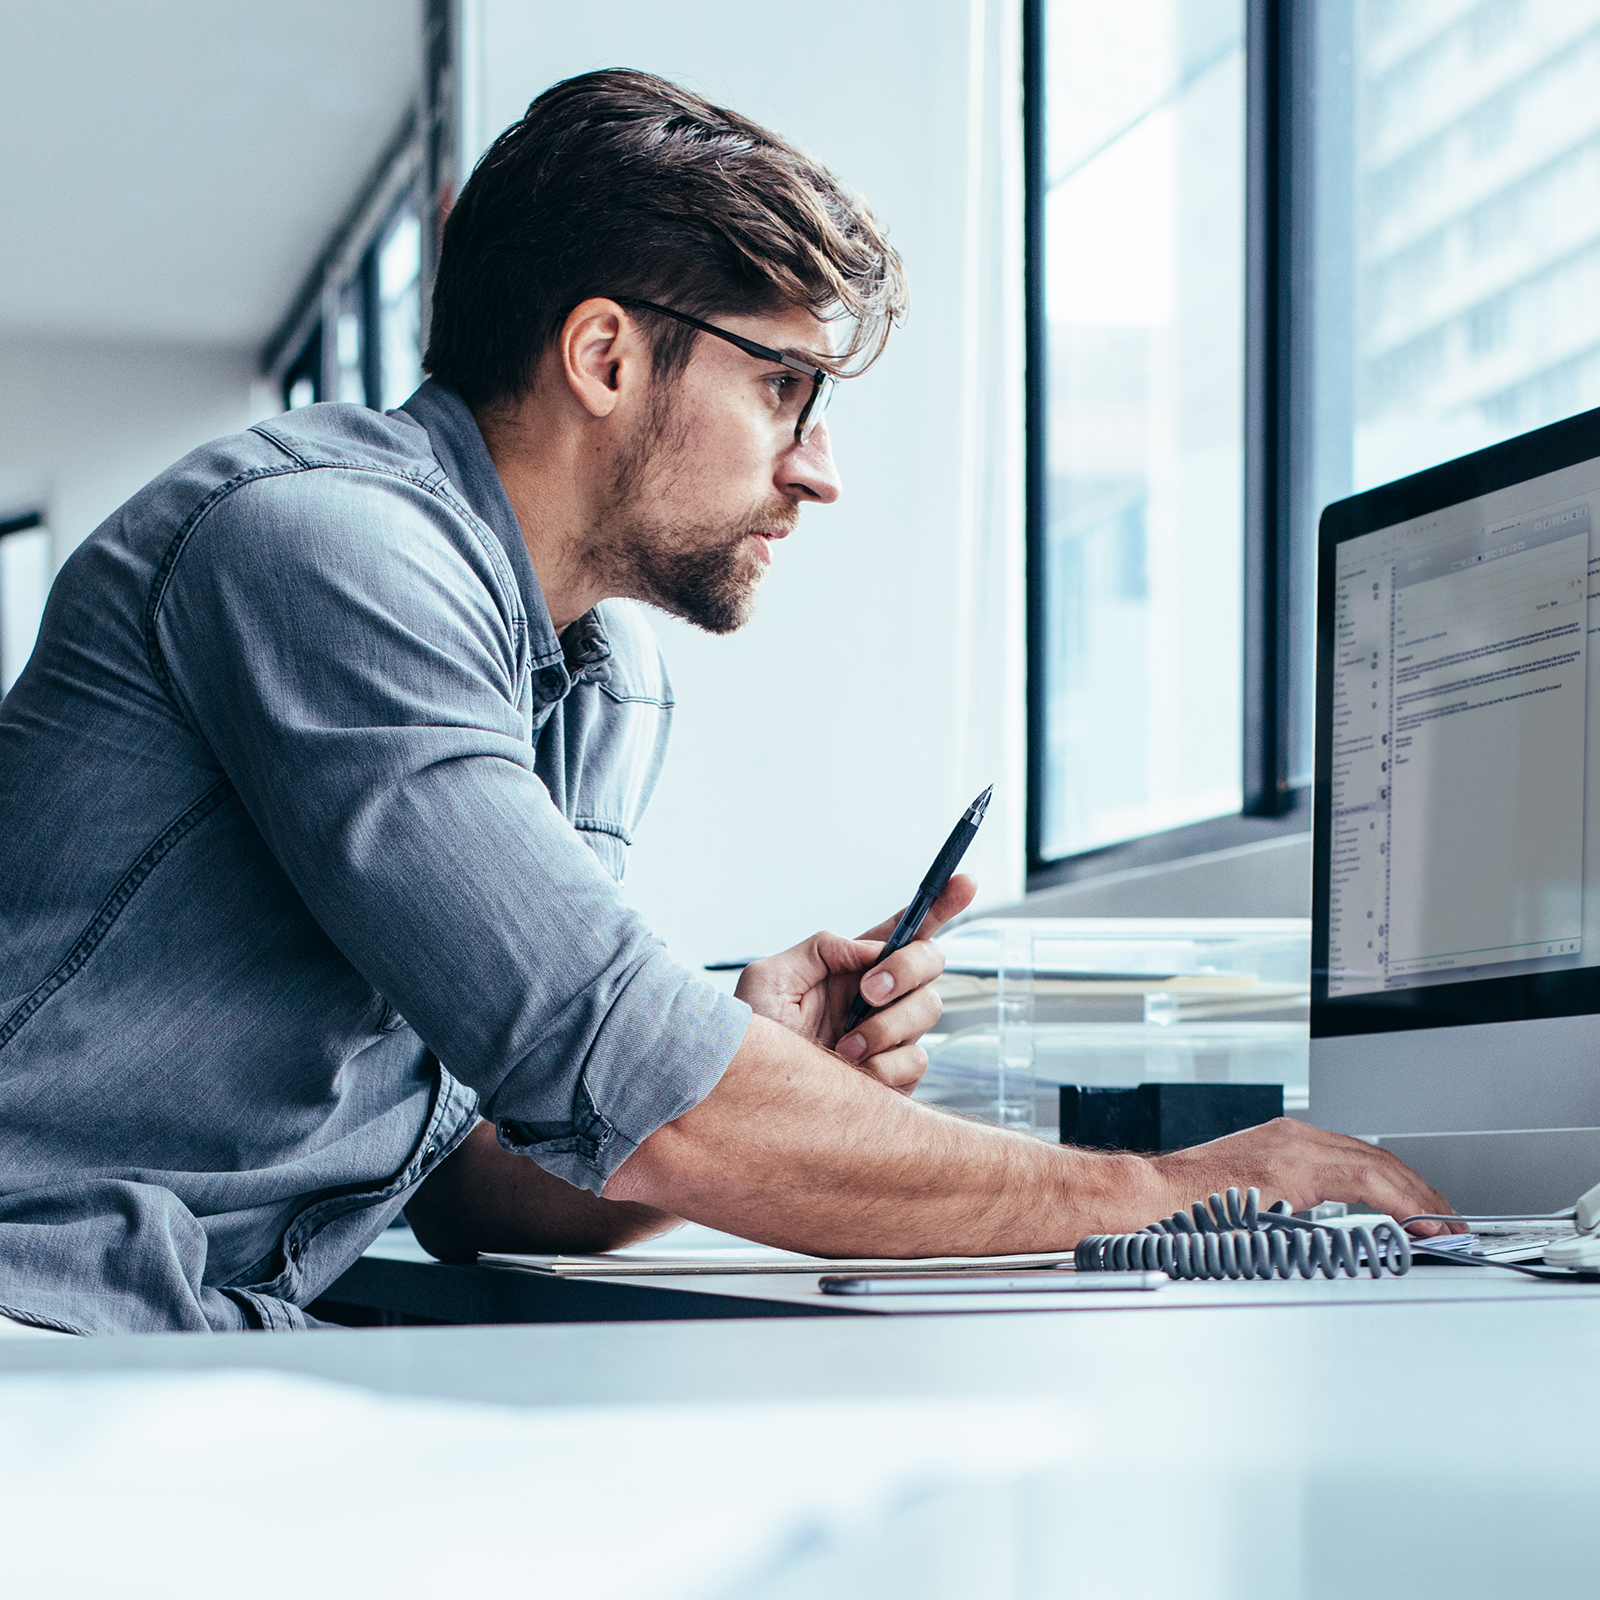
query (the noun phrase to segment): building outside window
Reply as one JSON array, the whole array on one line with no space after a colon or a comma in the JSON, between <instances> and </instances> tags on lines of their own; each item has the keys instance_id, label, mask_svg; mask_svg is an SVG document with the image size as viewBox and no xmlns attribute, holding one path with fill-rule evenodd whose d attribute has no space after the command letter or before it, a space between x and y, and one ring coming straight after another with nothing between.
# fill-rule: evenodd
<instances>
[{"instance_id":1,"label":"building outside window","mask_svg":"<svg viewBox=\"0 0 1600 1600\"><path fill-rule=\"evenodd\" d=\"M1039 854L1059 858L1240 809L1241 725L1245 71L1243 0L1151 0L1136 7L1109 7L1092 0L1050 0L1045 17L1046 100L1045 297L1047 316L1047 530L1043 545L1045 639L1033 658L1045 676Z\"/></svg>"},{"instance_id":2,"label":"building outside window","mask_svg":"<svg viewBox=\"0 0 1600 1600\"><path fill-rule=\"evenodd\" d=\"M1412 5L1366 0L1355 13L1352 172L1356 216L1352 372L1351 489L1361 489L1600 404L1600 6L1583 0L1499 0Z\"/></svg>"},{"instance_id":3,"label":"building outside window","mask_svg":"<svg viewBox=\"0 0 1600 1600\"><path fill-rule=\"evenodd\" d=\"M1328 502L1600 404L1600 34L1600 0L1320 0L1266 37L1267 8L1228 0L1155 0L1130 8L1042 0L1045 194L1042 236L1048 358L1032 426L1046 430L1045 514L1029 581L1041 587L1032 660L1043 679L1036 717L1036 866L1239 810L1242 789L1243 489L1252 452L1296 453L1282 468L1296 486L1284 529L1289 569L1286 780L1310 782L1315 519ZM1247 350L1268 326L1246 295L1247 226L1273 225L1292 215L1293 243L1283 256L1288 314L1270 326L1288 361L1290 425L1273 437L1252 437L1241 382ZM1267 51L1288 91L1274 131L1288 186L1275 211L1247 195L1247 93Z\"/></svg>"}]
</instances>

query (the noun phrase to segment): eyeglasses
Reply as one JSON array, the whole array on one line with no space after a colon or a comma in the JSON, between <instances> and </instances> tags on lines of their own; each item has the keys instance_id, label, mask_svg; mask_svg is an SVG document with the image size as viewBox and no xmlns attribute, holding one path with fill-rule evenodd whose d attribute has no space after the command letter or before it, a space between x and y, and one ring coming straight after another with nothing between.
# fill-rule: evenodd
<instances>
[{"instance_id":1,"label":"eyeglasses","mask_svg":"<svg viewBox=\"0 0 1600 1600\"><path fill-rule=\"evenodd\" d=\"M795 422L794 436L798 443L806 442L827 409L837 383L836 377L793 356L715 326L690 315L641 299L619 298L618 303L655 312L722 339L757 359L778 363L809 378L813 386Z\"/></svg>"}]
</instances>

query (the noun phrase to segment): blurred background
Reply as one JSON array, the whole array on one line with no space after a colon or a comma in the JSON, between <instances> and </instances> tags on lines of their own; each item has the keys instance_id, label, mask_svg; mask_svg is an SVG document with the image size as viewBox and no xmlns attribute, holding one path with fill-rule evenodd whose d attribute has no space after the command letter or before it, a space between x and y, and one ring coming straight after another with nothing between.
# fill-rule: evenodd
<instances>
[{"instance_id":1,"label":"blurred background","mask_svg":"<svg viewBox=\"0 0 1600 1600\"><path fill-rule=\"evenodd\" d=\"M192 446L286 407L332 399L392 407L414 388L437 225L481 149L551 82L617 63L659 71L765 122L816 154L868 199L909 264L913 311L877 368L842 390L829 417L846 497L807 513L766 580L754 623L721 641L658 618L679 705L668 770L633 852L626 891L686 962L742 959L828 926L852 933L901 905L961 808L990 781L997 799L970 858L985 907L1053 914L1306 915L1312 568L1317 513L1327 501L1600 402L1600 0L1148 0L1113 8L1082 0L816 0L806 8L710 0L684 10L630 0L150 0L0 0L10 73L0 136L0 691L21 670L53 571L117 503Z\"/></svg>"},{"instance_id":2,"label":"blurred background","mask_svg":"<svg viewBox=\"0 0 1600 1600\"><path fill-rule=\"evenodd\" d=\"M767 953L826 925L854 932L902 905L963 807L991 780L1002 795L972 855L991 904L1023 890L1020 91L1016 21L954 0L911 6L697 4L692 10L607 1L578 9L517 0L452 5L406 0L165 0L135 7L94 0L4 5L3 28L16 81L0 110L0 202L10 246L0 255L0 477L4 682L21 669L51 573L117 504L190 447L285 407L331 398L392 407L416 387L422 302L437 218L486 144L552 81L595 67L626 64L661 72L767 123L811 150L867 196L910 264L915 312L879 366L836 398L830 422L847 489L838 507L809 511L766 579L756 620L738 637L717 640L657 617L679 704L669 767L630 861L627 891L682 958L693 963Z\"/></svg>"}]
</instances>

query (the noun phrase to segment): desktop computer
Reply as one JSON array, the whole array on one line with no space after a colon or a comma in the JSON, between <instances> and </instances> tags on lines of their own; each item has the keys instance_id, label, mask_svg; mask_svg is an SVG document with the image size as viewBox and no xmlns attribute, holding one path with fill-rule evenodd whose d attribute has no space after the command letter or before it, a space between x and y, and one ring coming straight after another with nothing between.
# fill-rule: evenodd
<instances>
[{"instance_id":1,"label":"desktop computer","mask_svg":"<svg viewBox=\"0 0 1600 1600\"><path fill-rule=\"evenodd\" d=\"M1467 1213L1535 1212L1566 1205L1600 1180L1600 638L1600 496L1600 411L1590 412L1331 505L1319 525L1313 867L1310 1118L1321 1126L1381 1140Z\"/></svg>"}]
</instances>

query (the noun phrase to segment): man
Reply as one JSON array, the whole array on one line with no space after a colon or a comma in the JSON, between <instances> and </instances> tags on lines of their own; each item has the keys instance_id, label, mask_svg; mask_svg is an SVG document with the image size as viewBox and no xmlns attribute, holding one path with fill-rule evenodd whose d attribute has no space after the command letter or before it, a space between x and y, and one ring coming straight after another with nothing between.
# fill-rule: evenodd
<instances>
[{"instance_id":1,"label":"man","mask_svg":"<svg viewBox=\"0 0 1600 1600\"><path fill-rule=\"evenodd\" d=\"M430 1250L608 1248L690 1219L814 1253L973 1253L1069 1247L1082 1233L1135 1227L1230 1182L1303 1204L1338 1197L1404 1215L1444 1203L1396 1161L1362 1144L1284 1122L1157 1160L1069 1151L941 1115L905 1097L926 1063L916 1038L937 1018L935 927L971 899L971 880L955 879L917 942L877 965L878 943L823 936L748 969L732 999L678 967L618 896L624 853L663 757L671 695L637 600L721 634L746 620L756 583L805 506L840 494L822 413L835 379L874 359L905 303L899 262L866 211L809 159L745 120L649 76L616 70L558 84L492 146L444 230L425 386L398 412L318 405L197 450L123 506L65 563L32 656L0 719L0 1316L67 1330L290 1327L403 1205ZM881 1010L843 1039L843 1017L858 991Z\"/></svg>"}]
</instances>

